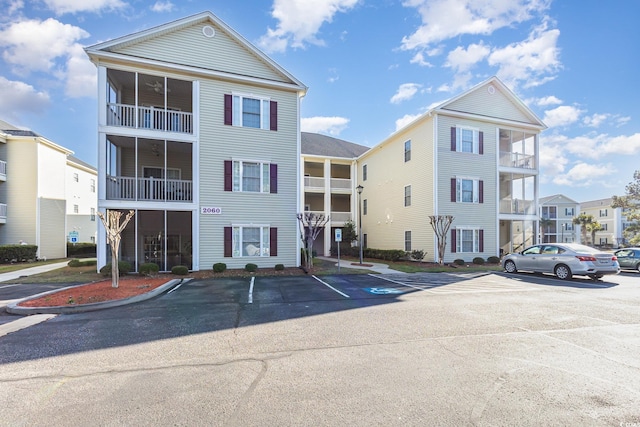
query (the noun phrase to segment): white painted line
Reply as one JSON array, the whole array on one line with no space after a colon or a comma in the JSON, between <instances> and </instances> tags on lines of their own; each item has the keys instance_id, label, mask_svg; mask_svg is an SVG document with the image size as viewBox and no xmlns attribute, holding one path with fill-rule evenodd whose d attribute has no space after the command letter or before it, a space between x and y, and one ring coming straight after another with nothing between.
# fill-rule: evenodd
<instances>
[{"instance_id":1,"label":"white painted line","mask_svg":"<svg viewBox=\"0 0 640 427\"><path fill-rule=\"evenodd\" d=\"M413 285L408 283L402 282L387 278L381 276L376 274L368 274L371 276L380 279L404 286L409 287L420 290L428 290L428 288Z\"/></svg>"},{"instance_id":2,"label":"white painted line","mask_svg":"<svg viewBox=\"0 0 640 427\"><path fill-rule=\"evenodd\" d=\"M314 275L311 276L318 281L346 298L350 298L350 296L333 287L327 283L323 281Z\"/></svg>"},{"instance_id":3,"label":"white painted line","mask_svg":"<svg viewBox=\"0 0 640 427\"><path fill-rule=\"evenodd\" d=\"M182 282L176 286L168 291L167 294L169 294L176 290L182 286L183 282Z\"/></svg>"},{"instance_id":4,"label":"white painted line","mask_svg":"<svg viewBox=\"0 0 640 427\"><path fill-rule=\"evenodd\" d=\"M253 293L255 277L254 275L252 278L251 276L250 286L249 290L248 303L251 304L253 303Z\"/></svg>"},{"instance_id":5,"label":"white painted line","mask_svg":"<svg viewBox=\"0 0 640 427\"><path fill-rule=\"evenodd\" d=\"M28 327L32 326L50 319L57 316L56 314L37 314L33 315L27 316L0 326L0 337L4 336L10 333L15 332Z\"/></svg>"},{"instance_id":6,"label":"white painted line","mask_svg":"<svg viewBox=\"0 0 640 427\"><path fill-rule=\"evenodd\" d=\"M1 289L12 287L18 286L21 284L10 284L8 285L0 286L0 290Z\"/></svg>"}]
</instances>

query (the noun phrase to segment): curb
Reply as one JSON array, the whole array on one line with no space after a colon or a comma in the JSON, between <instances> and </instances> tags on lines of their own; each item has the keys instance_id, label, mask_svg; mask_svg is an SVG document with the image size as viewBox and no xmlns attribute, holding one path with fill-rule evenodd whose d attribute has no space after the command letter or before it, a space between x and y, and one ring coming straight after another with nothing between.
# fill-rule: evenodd
<instances>
[{"instance_id":1,"label":"curb","mask_svg":"<svg viewBox=\"0 0 640 427\"><path fill-rule=\"evenodd\" d=\"M77 285L53 290L34 295L12 302L5 307L6 312L19 315L48 314L69 314L93 311L111 308L135 303L147 300L155 297L163 293L178 284L181 284L192 279L173 279L149 292L135 296L117 300L71 306L37 307L22 307L17 305L22 302L59 292L67 289L71 289L81 285Z\"/></svg>"}]
</instances>

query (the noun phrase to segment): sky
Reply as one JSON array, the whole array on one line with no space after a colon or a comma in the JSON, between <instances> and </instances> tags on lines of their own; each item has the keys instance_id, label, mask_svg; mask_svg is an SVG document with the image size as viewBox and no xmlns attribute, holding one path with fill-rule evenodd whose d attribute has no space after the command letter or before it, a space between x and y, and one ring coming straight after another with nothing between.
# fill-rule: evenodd
<instances>
[{"instance_id":1,"label":"sky","mask_svg":"<svg viewBox=\"0 0 640 427\"><path fill-rule=\"evenodd\" d=\"M549 127L540 136L540 197L561 193L579 202L625 194L625 186L633 180L633 172L640 169L640 24L640 2L633 0L596 1L506 0L137 0L0 0L0 119L31 130L75 152L75 157L97 166L97 72L82 48L209 10L310 88L301 105L301 130L316 132L372 147L422 113L496 75Z\"/></svg>"}]
</instances>

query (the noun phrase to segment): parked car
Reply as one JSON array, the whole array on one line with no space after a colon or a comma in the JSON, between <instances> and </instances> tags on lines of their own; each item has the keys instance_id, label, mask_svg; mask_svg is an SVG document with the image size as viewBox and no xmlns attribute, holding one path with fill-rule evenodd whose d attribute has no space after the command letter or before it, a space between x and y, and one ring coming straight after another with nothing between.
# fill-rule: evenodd
<instances>
[{"instance_id":1,"label":"parked car","mask_svg":"<svg viewBox=\"0 0 640 427\"><path fill-rule=\"evenodd\" d=\"M619 274L620 268L616 255L598 250L584 245L569 243L549 243L531 246L519 253L510 254L504 257L503 264L504 270L512 274L521 271L527 271L541 273L554 273L559 279L570 280L574 274L588 276L595 280L599 279L605 275Z\"/></svg>"},{"instance_id":2,"label":"parked car","mask_svg":"<svg viewBox=\"0 0 640 427\"><path fill-rule=\"evenodd\" d=\"M615 254L622 269L632 269L636 270L640 273L640 248L636 247L631 247L617 250Z\"/></svg>"}]
</instances>

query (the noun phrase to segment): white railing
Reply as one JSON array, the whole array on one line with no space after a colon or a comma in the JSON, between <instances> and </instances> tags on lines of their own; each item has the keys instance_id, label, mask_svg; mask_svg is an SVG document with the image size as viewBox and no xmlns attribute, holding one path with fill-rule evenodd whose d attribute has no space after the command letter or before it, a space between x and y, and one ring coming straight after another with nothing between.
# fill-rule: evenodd
<instances>
[{"instance_id":1,"label":"white railing","mask_svg":"<svg viewBox=\"0 0 640 427\"><path fill-rule=\"evenodd\" d=\"M330 220L335 223L336 222L346 222L350 220L351 220L351 213L349 212L334 212L332 211L330 215Z\"/></svg>"},{"instance_id":2,"label":"white railing","mask_svg":"<svg viewBox=\"0 0 640 427\"><path fill-rule=\"evenodd\" d=\"M6 172L7 162L5 161L0 160L0 175L4 175L6 178Z\"/></svg>"},{"instance_id":3,"label":"white railing","mask_svg":"<svg viewBox=\"0 0 640 427\"><path fill-rule=\"evenodd\" d=\"M186 180L147 178L123 177L122 176L107 176L107 199L112 200L130 200L153 201L167 201L188 202L192 201L192 194L193 186L192 181Z\"/></svg>"},{"instance_id":4,"label":"white railing","mask_svg":"<svg viewBox=\"0 0 640 427\"><path fill-rule=\"evenodd\" d=\"M304 184L306 188L320 188L324 189L325 185L325 181L323 177L313 177L305 176L304 179Z\"/></svg>"},{"instance_id":5,"label":"white railing","mask_svg":"<svg viewBox=\"0 0 640 427\"><path fill-rule=\"evenodd\" d=\"M5 204L0 204L0 218L2 218L6 219L7 213L7 205Z\"/></svg>"},{"instance_id":6,"label":"white railing","mask_svg":"<svg viewBox=\"0 0 640 427\"><path fill-rule=\"evenodd\" d=\"M507 167L517 168L532 169L536 169L536 162L535 156L527 154L511 152L500 151L500 166Z\"/></svg>"},{"instance_id":7,"label":"white railing","mask_svg":"<svg viewBox=\"0 0 640 427\"><path fill-rule=\"evenodd\" d=\"M188 112L176 111L168 109L153 107L136 107L132 105L113 103L108 103L107 108L107 124L113 126L150 129L184 133L193 133L193 114Z\"/></svg>"},{"instance_id":8,"label":"white railing","mask_svg":"<svg viewBox=\"0 0 640 427\"><path fill-rule=\"evenodd\" d=\"M530 200L525 200L516 199L512 200L500 200L500 214L512 214L531 215L535 215L534 201Z\"/></svg>"},{"instance_id":9,"label":"white railing","mask_svg":"<svg viewBox=\"0 0 640 427\"><path fill-rule=\"evenodd\" d=\"M351 179L333 178L331 180L331 189L338 189L351 190Z\"/></svg>"}]
</instances>

